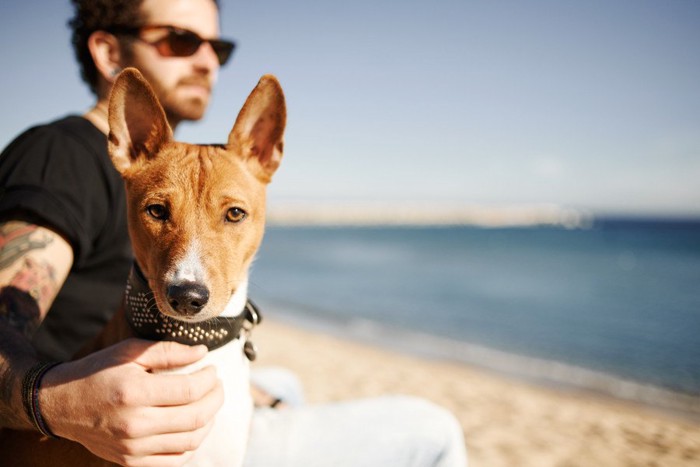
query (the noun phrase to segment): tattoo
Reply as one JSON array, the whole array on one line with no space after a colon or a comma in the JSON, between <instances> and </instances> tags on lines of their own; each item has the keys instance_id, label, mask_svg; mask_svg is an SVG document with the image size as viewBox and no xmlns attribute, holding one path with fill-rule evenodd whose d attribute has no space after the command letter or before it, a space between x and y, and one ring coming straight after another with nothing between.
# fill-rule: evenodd
<instances>
[{"instance_id":1,"label":"tattoo","mask_svg":"<svg viewBox=\"0 0 700 467\"><path fill-rule=\"evenodd\" d=\"M10 285L0 289L0 322L5 323L22 334L29 340L40 323L40 311L37 301L26 291L22 290Z\"/></svg>"},{"instance_id":2,"label":"tattoo","mask_svg":"<svg viewBox=\"0 0 700 467\"><path fill-rule=\"evenodd\" d=\"M36 225L20 223L8 223L0 228L0 269L4 269L12 264L19 258L27 252L32 250L44 248L52 242L53 238L47 234L43 234L37 238L31 238L38 228Z\"/></svg>"},{"instance_id":3,"label":"tattoo","mask_svg":"<svg viewBox=\"0 0 700 467\"><path fill-rule=\"evenodd\" d=\"M41 308L46 309L50 306L51 300L57 291L57 285L55 269L51 264L47 262L39 263L31 258L25 257L22 266L11 280L9 284L20 290L26 291L30 296L36 300Z\"/></svg>"}]
</instances>

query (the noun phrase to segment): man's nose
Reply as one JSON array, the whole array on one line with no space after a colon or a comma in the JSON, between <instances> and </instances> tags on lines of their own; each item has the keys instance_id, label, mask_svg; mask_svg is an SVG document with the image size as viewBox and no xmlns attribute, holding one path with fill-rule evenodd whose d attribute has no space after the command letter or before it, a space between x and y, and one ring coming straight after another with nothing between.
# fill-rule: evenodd
<instances>
[{"instance_id":1,"label":"man's nose","mask_svg":"<svg viewBox=\"0 0 700 467\"><path fill-rule=\"evenodd\" d=\"M204 69L211 73L216 72L220 67L220 65L216 54L210 43L204 42L199 48L192 58L196 67Z\"/></svg>"}]
</instances>

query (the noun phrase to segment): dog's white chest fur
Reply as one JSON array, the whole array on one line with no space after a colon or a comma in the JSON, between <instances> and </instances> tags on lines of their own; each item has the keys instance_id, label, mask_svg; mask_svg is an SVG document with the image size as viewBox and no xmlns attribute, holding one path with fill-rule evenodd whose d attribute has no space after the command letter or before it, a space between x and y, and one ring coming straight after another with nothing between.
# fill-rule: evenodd
<instances>
[{"instance_id":1,"label":"dog's white chest fur","mask_svg":"<svg viewBox=\"0 0 700 467\"><path fill-rule=\"evenodd\" d=\"M243 351L244 340L239 338L218 349L209 352L203 359L196 363L176 370L177 373L189 373L210 365L216 368L218 377L222 382L224 390L224 404L217 414L212 429L186 466L191 467L225 467L242 465L245 452L253 409L253 404L249 384L249 362Z\"/></svg>"}]
</instances>

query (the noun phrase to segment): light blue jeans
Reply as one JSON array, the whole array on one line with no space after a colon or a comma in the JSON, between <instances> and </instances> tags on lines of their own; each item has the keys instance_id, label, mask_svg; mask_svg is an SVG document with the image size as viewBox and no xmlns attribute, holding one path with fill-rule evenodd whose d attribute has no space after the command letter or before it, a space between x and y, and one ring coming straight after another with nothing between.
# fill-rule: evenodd
<instances>
[{"instance_id":1,"label":"light blue jeans","mask_svg":"<svg viewBox=\"0 0 700 467\"><path fill-rule=\"evenodd\" d=\"M280 369L253 370L252 382L272 395L285 401L288 407L283 409L258 408L254 412L249 442L244 467L465 467L467 463L466 450L461 427L453 415L444 409L423 399L407 396L389 396L318 405L304 405L301 387L293 373Z\"/></svg>"}]
</instances>

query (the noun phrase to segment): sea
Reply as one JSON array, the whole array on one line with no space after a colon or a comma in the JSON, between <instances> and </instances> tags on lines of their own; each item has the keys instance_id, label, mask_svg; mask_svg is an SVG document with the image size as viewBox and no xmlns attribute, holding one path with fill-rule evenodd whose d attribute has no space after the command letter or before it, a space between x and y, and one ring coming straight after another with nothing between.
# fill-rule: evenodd
<instances>
[{"instance_id":1,"label":"sea","mask_svg":"<svg viewBox=\"0 0 700 467\"><path fill-rule=\"evenodd\" d=\"M319 226L269 226L253 269L249 294L270 316L299 325L354 338L411 353L465 363L514 378L573 391L583 391L624 399L700 420L700 220L665 220L600 218L581 229L550 226L491 228L460 226L325 227Z\"/></svg>"}]
</instances>

